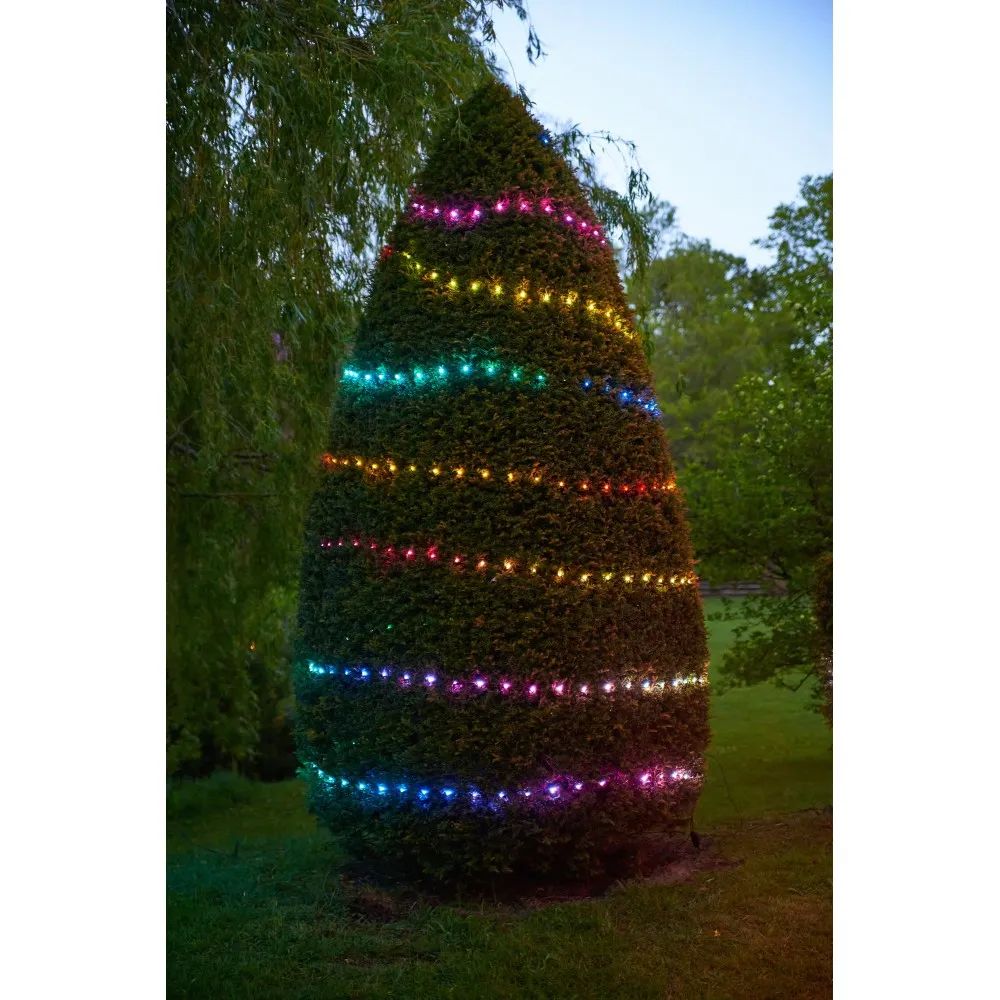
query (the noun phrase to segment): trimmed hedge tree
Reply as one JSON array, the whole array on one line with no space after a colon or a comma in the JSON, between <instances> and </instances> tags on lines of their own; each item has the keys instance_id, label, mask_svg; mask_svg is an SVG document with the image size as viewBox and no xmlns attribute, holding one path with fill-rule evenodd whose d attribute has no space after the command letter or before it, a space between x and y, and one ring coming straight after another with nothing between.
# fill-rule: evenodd
<instances>
[{"instance_id":1,"label":"trimmed hedge tree","mask_svg":"<svg viewBox=\"0 0 1000 1000\"><path fill-rule=\"evenodd\" d=\"M313 809L357 856L393 863L435 879L478 878L505 873L554 879L628 873L688 826L699 791L707 739L706 634L685 519L642 347L635 332L609 245L568 165L547 144L545 132L506 88L495 82L472 96L440 138L375 272L370 300L335 402L331 446L307 525L296 671L300 755Z\"/></svg>"}]
</instances>

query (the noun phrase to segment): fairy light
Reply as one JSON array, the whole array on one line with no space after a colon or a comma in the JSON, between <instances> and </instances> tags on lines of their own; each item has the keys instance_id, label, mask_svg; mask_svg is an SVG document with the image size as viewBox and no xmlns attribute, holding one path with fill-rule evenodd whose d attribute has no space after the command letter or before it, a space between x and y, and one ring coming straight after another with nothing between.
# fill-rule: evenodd
<instances>
[{"instance_id":1,"label":"fairy light","mask_svg":"<svg viewBox=\"0 0 1000 1000\"><path fill-rule=\"evenodd\" d=\"M647 767L634 771L614 770L593 778L556 775L524 784L512 790L500 789L492 793L482 791L478 786L453 783L438 785L431 783L418 785L411 791L411 784L382 776L362 779L331 774L313 763L308 763L305 770L328 789L369 797L392 797L397 800L440 805L455 805L462 803L474 808L486 806L496 808L515 799L560 802L586 794L594 794L610 785L642 795L655 793L668 794L701 782L701 774L690 767L666 765Z\"/></svg>"},{"instance_id":2,"label":"fairy light","mask_svg":"<svg viewBox=\"0 0 1000 1000\"><path fill-rule=\"evenodd\" d=\"M498 196L494 199L485 199L484 203L453 200L447 203L435 201L419 194L414 196L408 209L411 220L443 224L452 228L467 228L478 224L494 216L504 216L512 204L516 202L519 213L523 215L535 215L561 225L585 242L600 246L607 246L606 235L597 223L584 217L580 210L569 202L557 202L550 198L539 197L527 193Z\"/></svg>"},{"instance_id":3,"label":"fairy light","mask_svg":"<svg viewBox=\"0 0 1000 1000\"><path fill-rule=\"evenodd\" d=\"M662 413L651 387L636 388L615 380L608 376L587 376L579 381L564 378L555 380L544 370L519 364L511 365L498 359L466 359L458 367L463 376L484 376L492 382L499 379L513 385L543 387L553 384L560 386L572 385L587 395L595 394L613 401L623 408L640 413L653 419L660 419ZM393 392L419 390L442 390L455 385L450 376L454 359L447 364L441 363L390 372L383 366L367 371L351 367L345 368L340 380L347 388L363 393Z\"/></svg>"},{"instance_id":4,"label":"fairy light","mask_svg":"<svg viewBox=\"0 0 1000 1000\"><path fill-rule=\"evenodd\" d=\"M376 670L364 664L328 664L309 659L305 664L308 675L318 678L335 678L344 683L367 686L371 683L386 684L412 690L410 683L413 675L393 665L386 665ZM505 696L515 690L516 685L507 676L496 680L487 673L479 671L470 676L445 677L437 670L424 674L424 686L429 689L441 690L451 694L467 696L493 692ZM575 687L565 680L554 680L546 687L556 698L589 697L599 692L609 696L618 691L631 691L636 688L635 674L627 674L616 679L608 678L600 682L588 681L578 682ZM698 674L679 675L668 678L652 676L639 678L636 696L652 694L671 696L688 689L707 687L709 683L707 670ZM546 688L537 681L529 680L516 687L522 696L534 699Z\"/></svg>"},{"instance_id":5,"label":"fairy light","mask_svg":"<svg viewBox=\"0 0 1000 1000\"><path fill-rule=\"evenodd\" d=\"M521 282L516 288L508 290L500 280L493 280L491 290L495 298L508 298L516 304L522 306L537 305L550 306L558 303L575 313L582 303L578 289L558 290L546 287L533 288L529 283ZM442 279L442 291L447 294L461 294L465 290L475 293L485 279L482 275L471 278L464 277L454 274L445 275L437 266L430 266L418 261L408 250L395 249L391 259L401 258L400 266L403 270L423 282L435 285ZM599 303L588 300L579 311L600 325L620 334L627 340L636 340L636 335L630 313L621 310L612 303Z\"/></svg>"}]
</instances>

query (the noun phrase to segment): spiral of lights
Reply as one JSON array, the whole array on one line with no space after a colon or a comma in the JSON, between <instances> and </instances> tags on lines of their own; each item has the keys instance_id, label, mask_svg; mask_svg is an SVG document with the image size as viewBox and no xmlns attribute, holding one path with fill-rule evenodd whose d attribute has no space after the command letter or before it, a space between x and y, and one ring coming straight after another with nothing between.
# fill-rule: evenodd
<instances>
[{"instance_id":1,"label":"spiral of lights","mask_svg":"<svg viewBox=\"0 0 1000 1000\"><path fill-rule=\"evenodd\" d=\"M384 563L401 566L424 565L445 567L455 571L471 571L478 574L486 574L493 571L496 576L531 577L555 583L594 587L604 584L641 586L663 591L697 585L698 577L692 572L668 574L650 570L612 570L574 569L561 565L555 567L540 560L524 560L511 556L498 558L444 551L439 545L421 546L410 544L387 543L357 536L352 538L321 538L318 545L322 551L333 553L356 553L380 560Z\"/></svg>"}]
</instances>

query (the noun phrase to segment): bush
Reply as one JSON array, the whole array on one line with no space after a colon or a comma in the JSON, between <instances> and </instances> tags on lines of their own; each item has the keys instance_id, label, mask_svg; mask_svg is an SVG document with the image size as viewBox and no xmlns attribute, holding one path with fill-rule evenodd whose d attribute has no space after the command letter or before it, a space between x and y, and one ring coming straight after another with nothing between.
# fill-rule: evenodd
<instances>
[{"instance_id":1,"label":"bush","mask_svg":"<svg viewBox=\"0 0 1000 1000\"><path fill-rule=\"evenodd\" d=\"M579 182L517 98L496 82L475 94L442 132L375 272L370 298L336 401L326 471L307 520L296 668L299 749L313 810L361 857L391 861L436 879L512 873L565 877L628 872L689 822L698 794L707 739L706 636L685 519L642 348L634 330L610 248L595 223Z\"/></svg>"}]
</instances>

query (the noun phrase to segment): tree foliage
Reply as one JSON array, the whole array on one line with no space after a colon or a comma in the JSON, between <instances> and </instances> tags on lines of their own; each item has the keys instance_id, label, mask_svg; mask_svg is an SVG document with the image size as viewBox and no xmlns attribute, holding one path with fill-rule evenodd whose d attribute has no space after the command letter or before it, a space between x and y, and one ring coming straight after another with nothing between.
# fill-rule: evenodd
<instances>
[{"instance_id":1,"label":"tree foliage","mask_svg":"<svg viewBox=\"0 0 1000 1000\"><path fill-rule=\"evenodd\" d=\"M296 589L297 548L315 457L323 445L334 372L364 303L367 273L423 150L428 127L495 72L491 11L509 6L525 17L521 0L389 0L367 4L325 0L172 0L167 5L167 348L168 768L199 770L252 759L262 731L272 728L288 690L288 637ZM632 208L645 191L645 176L635 169L627 195L598 198L599 206L642 256L644 231ZM556 136L602 195L583 135ZM529 24L526 43L534 56L541 48Z\"/></svg>"},{"instance_id":2,"label":"tree foliage","mask_svg":"<svg viewBox=\"0 0 1000 1000\"><path fill-rule=\"evenodd\" d=\"M335 403L328 472L310 508L303 561L297 682L300 751L310 783L311 806L357 854L405 864L434 877L544 872L555 877L630 870L648 849L691 819L707 739L706 638L682 503L671 484L672 469L662 426L642 404L652 376L631 324L610 248L588 236L594 219L578 179L516 97L497 83L486 85L457 111L467 135L446 125L414 189L437 208L506 205L470 227L406 215L398 223L376 270L370 298ZM544 196L579 221L571 227L539 207Z\"/></svg>"},{"instance_id":3,"label":"tree foliage","mask_svg":"<svg viewBox=\"0 0 1000 1000\"><path fill-rule=\"evenodd\" d=\"M763 368L744 375L731 387L724 404L705 426L713 454L688 465L684 479L694 514L695 540L704 575L720 579L765 579L774 583L776 593L747 600L737 613L748 620L736 629L737 640L721 667L730 683L752 683L768 678L800 681L821 672L826 690L830 691L832 603L832 177L804 178L798 204L780 206L771 218L771 233L761 244L776 251L776 262L762 273L770 289L763 308L789 333L765 347Z\"/></svg>"}]
</instances>

